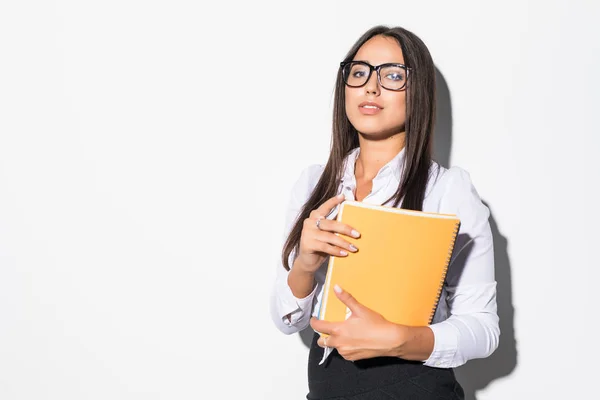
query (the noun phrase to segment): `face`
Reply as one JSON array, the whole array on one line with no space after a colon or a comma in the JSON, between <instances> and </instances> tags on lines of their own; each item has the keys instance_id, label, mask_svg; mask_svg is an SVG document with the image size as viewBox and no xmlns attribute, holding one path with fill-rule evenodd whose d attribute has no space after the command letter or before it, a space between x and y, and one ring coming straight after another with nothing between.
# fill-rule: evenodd
<instances>
[{"instance_id":1,"label":"face","mask_svg":"<svg viewBox=\"0 0 600 400\"><path fill-rule=\"evenodd\" d=\"M345 85L345 108L348 118L357 131L366 136L374 138L381 138L405 131L406 109L406 87L400 91L387 90L379 85L377 74L374 70L365 86L354 88ZM401 48L395 39L382 36L375 36L367 41L359 50L353 60L358 61L365 61L374 66L387 63L396 63L405 64ZM382 79L384 78L382 70Z\"/></svg>"}]
</instances>

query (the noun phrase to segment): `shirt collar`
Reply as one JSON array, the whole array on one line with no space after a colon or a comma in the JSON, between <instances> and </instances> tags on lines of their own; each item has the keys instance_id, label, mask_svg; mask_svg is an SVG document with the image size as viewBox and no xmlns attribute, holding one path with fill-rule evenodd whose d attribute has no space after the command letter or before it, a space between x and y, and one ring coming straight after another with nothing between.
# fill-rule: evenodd
<instances>
[{"instance_id":1,"label":"shirt collar","mask_svg":"<svg viewBox=\"0 0 600 400\"><path fill-rule=\"evenodd\" d=\"M374 179L374 181L381 177L387 176L391 175L399 185L404 167L405 150L404 146L397 155L382 167ZM357 147L351 151L346 158L344 164L344 172L342 178L342 183L346 184L355 183L355 173L354 175L356 161L360 153L360 147Z\"/></svg>"}]
</instances>

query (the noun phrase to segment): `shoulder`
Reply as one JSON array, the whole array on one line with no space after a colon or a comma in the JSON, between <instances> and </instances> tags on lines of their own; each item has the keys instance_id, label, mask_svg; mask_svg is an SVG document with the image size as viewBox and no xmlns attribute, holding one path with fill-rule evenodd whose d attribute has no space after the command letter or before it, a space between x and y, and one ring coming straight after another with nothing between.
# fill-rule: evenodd
<instances>
[{"instance_id":1,"label":"shoulder","mask_svg":"<svg viewBox=\"0 0 600 400\"><path fill-rule=\"evenodd\" d=\"M295 182L294 187L297 187L299 189L309 189L310 192L316 185L320 178L326 166L322 164L311 164L303 169L300 173Z\"/></svg>"},{"instance_id":2,"label":"shoulder","mask_svg":"<svg viewBox=\"0 0 600 400\"><path fill-rule=\"evenodd\" d=\"M459 166L453 166L449 168L445 168L436 162L432 162L432 165L430 169L430 181L432 185L432 188L439 188L452 189L453 187L457 189L464 188L468 186L472 186L472 182L470 174L467 170Z\"/></svg>"},{"instance_id":3,"label":"shoulder","mask_svg":"<svg viewBox=\"0 0 600 400\"><path fill-rule=\"evenodd\" d=\"M470 174L467 170L459 166L453 166L447 169L433 161L430 173L430 179L428 185L428 190L426 196L438 204L438 212L445 213L463 214L467 209L471 212L476 211L483 214L488 214L487 208L483 203L479 194L475 187Z\"/></svg>"},{"instance_id":4,"label":"shoulder","mask_svg":"<svg viewBox=\"0 0 600 400\"><path fill-rule=\"evenodd\" d=\"M324 165L314 164L304 168L296 178L288 198L286 218L286 224L290 230L295 219L299 214L302 208L317 184L324 170Z\"/></svg>"},{"instance_id":5,"label":"shoulder","mask_svg":"<svg viewBox=\"0 0 600 400\"><path fill-rule=\"evenodd\" d=\"M303 169L297 177L292 188L292 200L303 203L314 189L324 171L325 165L321 164L311 164Z\"/></svg>"}]
</instances>

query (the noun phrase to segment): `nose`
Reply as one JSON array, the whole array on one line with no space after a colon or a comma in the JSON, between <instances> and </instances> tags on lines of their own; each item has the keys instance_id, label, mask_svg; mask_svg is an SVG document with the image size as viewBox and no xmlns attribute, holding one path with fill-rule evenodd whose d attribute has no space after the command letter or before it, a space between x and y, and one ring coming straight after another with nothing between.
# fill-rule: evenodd
<instances>
[{"instance_id":1,"label":"nose","mask_svg":"<svg viewBox=\"0 0 600 400\"><path fill-rule=\"evenodd\" d=\"M377 71L373 71L369 79L365 85L366 94L379 95L381 90L381 88L379 84L377 75Z\"/></svg>"}]
</instances>

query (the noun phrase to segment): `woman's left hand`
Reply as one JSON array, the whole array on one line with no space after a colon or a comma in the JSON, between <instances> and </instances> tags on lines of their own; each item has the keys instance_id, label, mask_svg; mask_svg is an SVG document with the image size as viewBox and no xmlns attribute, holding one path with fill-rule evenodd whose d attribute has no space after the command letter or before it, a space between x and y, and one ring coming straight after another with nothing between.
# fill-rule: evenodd
<instances>
[{"instance_id":1,"label":"woman's left hand","mask_svg":"<svg viewBox=\"0 0 600 400\"><path fill-rule=\"evenodd\" d=\"M312 317L310 324L314 330L320 333L329 334L329 337L318 339L318 346L336 348L341 356L346 360L353 361L381 356L395 356L405 340L408 331L408 327L390 322L380 314L359 303L351 294L343 290L336 285L334 291L336 295L350 310L352 314L348 319L342 322L328 322Z\"/></svg>"}]
</instances>

